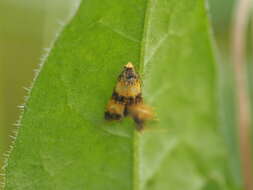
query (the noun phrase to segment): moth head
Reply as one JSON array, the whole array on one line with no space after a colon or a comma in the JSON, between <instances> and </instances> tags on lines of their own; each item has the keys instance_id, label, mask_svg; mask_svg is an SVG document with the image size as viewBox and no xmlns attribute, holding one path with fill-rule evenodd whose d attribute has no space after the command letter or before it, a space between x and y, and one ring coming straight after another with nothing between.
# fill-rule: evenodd
<instances>
[{"instance_id":1,"label":"moth head","mask_svg":"<svg viewBox=\"0 0 253 190\"><path fill-rule=\"evenodd\" d=\"M131 84L135 83L138 79L139 78L137 73L136 73L133 65L130 61L129 63L125 65L123 70L120 76L119 77L120 80L127 83L127 84Z\"/></svg>"},{"instance_id":2,"label":"moth head","mask_svg":"<svg viewBox=\"0 0 253 190\"><path fill-rule=\"evenodd\" d=\"M134 67L132 63L130 62L128 62L124 67L125 69L129 68L127 69L134 69Z\"/></svg>"}]
</instances>

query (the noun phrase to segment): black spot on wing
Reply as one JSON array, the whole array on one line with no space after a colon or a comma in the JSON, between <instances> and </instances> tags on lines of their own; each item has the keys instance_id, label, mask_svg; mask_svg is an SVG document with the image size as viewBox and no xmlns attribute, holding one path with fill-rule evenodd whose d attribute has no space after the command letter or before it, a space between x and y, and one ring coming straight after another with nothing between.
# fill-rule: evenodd
<instances>
[{"instance_id":1,"label":"black spot on wing","mask_svg":"<svg viewBox=\"0 0 253 190\"><path fill-rule=\"evenodd\" d=\"M120 95L116 92L114 91L112 95L112 99L118 103L121 104L129 105L138 104L142 102L143 101L141 93L140 93L136 96L135 97L131 96L128 97Z\"/></svg>"},{"instance_id":2,"label":"black spot on wing","mask_svg":"<svg viewBox=\"0 0 253 190\"><path fill-rule=\"evenodd\" d=\"M122 119L122 115L114 113L111 113L107 111L107 113L106 111L104 116L106 121L107 120L118 120Z\"/></svg>"}]
</instances>

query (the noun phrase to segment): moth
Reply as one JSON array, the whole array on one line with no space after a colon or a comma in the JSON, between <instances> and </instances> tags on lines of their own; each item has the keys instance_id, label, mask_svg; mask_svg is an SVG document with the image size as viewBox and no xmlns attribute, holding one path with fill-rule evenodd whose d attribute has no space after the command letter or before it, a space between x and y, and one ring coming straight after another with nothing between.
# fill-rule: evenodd
<instances>
[{"instance_id":1,"label":"moth","mask_svg":"<svg viewBox=\"0 0 253 190\"><path fill-rule=\"evenodd\" d=\"M115 87L106 109L105 114L105 120L120 120L127 116L131 116L137 125L137 130L142 130L144 127L145 121L152 120L154 116L153 111L150 107L144 104L142 94L142 86L141 81L139 76L136 72L132 63L130 62L124 66L123 70L119 76Z\"/></svg>"}]
</instances>

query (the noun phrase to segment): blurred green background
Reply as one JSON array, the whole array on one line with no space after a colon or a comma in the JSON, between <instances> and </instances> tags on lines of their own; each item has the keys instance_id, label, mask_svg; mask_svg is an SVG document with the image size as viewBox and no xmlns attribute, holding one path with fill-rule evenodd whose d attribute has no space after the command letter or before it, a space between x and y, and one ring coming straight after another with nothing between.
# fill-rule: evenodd
<instances>
[{"instance_id":1,"label":"blurred green background","mask_svg":"<svg viewBox=\"0 0 253 190\"><path fill-rule=\"evenodd\" d=\"M30 87L34 74L34 69L38 68L41 56L45 53L44 48L49 47L55 37L57 31L59 31L62 23L68 19L73 11L74 7L79 0L1 0L0 3L0 166L2 165L3 155L11 141L10 135L15 127L13 124L18 120L20 112L18 106L24 103L24 97L27 93L24 87ZM225 64L229 58L228 50L231 25L231 18L235 1L233 0L209 0L208 5L210 11L211 21L213 28L214 38L217 43L218 50L220 57L221 63ZM232 101L232 99L228 100L226 101ZM229 132L225 134L231 134Z\"/></svg>"},{"instance_id":2,"label":"blurred green background","mask_svg":"<svg viewBox=\"0 0 253 190\"><path fill-rule=\"evenodd\" d=\"M31 86L32 80L35 75L35 69L37 69L42 55L45 54L45 48L49 47L62 25L63 21L67 21L74 9L73 5L77 4L78 0L1 0L0 3L0 169L3 164L4 155L3 154L7 150L12 140L10 136L15 128L14 124L18 121L21 110L17 107L24 103L24 98L27 94L26 88Z\"/></svg>"}]
</instances>

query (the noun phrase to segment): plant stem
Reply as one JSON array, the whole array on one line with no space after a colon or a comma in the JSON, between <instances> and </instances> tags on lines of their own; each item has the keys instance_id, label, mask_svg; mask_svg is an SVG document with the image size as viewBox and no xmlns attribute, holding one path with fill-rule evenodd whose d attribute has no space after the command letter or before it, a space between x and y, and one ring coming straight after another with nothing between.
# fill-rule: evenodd
<instances>
[{"instance_id":1,"label":"plant stem","mask_svg":"<svg viewBox=\"0 0 253 190\"><path fill-rule=\"evenodd\" d=\"M253 190L253 183L252 166L250 136L250 128L251 122L250 115L251 117L250 108L250 103L248 87L247 83L246 55L245 50L246 52L246 46L245 42L247 31L248 21L250 16L251 0L239 0L235 12L234 23L232 41L232 50L234 69L235 73L236 93L237 115L239 137L240 149L241 164L243 176L243 181L246 190Z\"/></svg>"}]
</instances>

